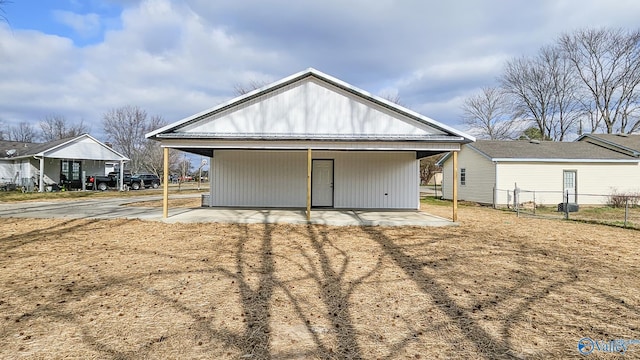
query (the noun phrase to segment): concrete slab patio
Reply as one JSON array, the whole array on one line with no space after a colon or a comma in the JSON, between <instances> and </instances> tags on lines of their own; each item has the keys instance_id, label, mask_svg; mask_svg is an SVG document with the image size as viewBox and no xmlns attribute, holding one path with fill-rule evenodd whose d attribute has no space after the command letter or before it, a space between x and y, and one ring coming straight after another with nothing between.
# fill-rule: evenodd
<instances>
[{"instance_id":1,"label":"concrete slab patio","mask_svg":"<svg viewBox=\"0 0 640 360\"><path fill-rule=\"evenodd\" d=\"M318 224L341 226L453 226L458 224L449 220L419 211L376 211L354 210L311 210L311 220L307 221L305 211L301 209L248 209L226 208L199 208L176 214L172 214L163 221L172 223L181 222L212 222L235 223L261 223Z\"/></svg>"},{"instance_id":2,"label":"concrete slab patio","mask_svg":"<svg viewBox=\"0 0 640 360\"><path fill-rule=\"evenodd\" d=\"M162 219L162 209L157 207L127 206L132 203L162 199L157 196L139 196L141 197L110 198L82 200L0 203L0 218L60 218L113 219L119 218L148 220L175 223L213 222L228 223L261 223L318 224L345 226L454 226L458 223L420 211L377 211L355 210L312 210L311 221L307 221L304 209L249 209L227 208L176 208L170 209L168 219Z\"/></svg>"}]
</instances>

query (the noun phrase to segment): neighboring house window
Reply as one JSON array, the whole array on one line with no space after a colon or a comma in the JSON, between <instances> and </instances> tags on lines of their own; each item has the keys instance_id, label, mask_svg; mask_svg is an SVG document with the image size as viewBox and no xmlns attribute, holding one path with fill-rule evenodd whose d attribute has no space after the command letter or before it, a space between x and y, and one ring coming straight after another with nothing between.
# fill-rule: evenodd
<instances>
[{"instance_id":1,"label":"neighboring house window","mask_svg":"<svg viewBox=\"0 0 640 360\"><path fill-rule=\"evenodd\" d=\"M465 168L461 168L460 171L460 184L462 185L466 185L466 170Z\"/></svg>"}]
</instances>

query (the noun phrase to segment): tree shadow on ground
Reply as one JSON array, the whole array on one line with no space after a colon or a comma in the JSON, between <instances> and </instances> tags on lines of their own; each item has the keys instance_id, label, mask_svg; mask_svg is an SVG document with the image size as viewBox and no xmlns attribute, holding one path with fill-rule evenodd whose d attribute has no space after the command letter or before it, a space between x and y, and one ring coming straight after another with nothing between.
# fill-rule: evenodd
<instances>
[{"instance_id":1,"label":"tree shadow on ground","mask_svg":"<svg viewBox=\"0 0 640 360\"><path fill-rule=\"evenodd\" d=\"M377 357L390 359L407 355L405 349L424 350L428 345L417 343L415 334L423 332L437 333L447 326L455 327L472 349L468 356L486 359L519 357L512 342L512 328L527 310L558 289L573 284L578 277L570 259L557 254L558 276L542 279L532 270L540 267L549 254L531 244L505 249L497 242L493 248L503 252L495 256L497 262L507 258L515 263L510 279L487 290L496 297L468 296L474 303L470 305L453 296L447 285L457 283L451 263L482 262L476 248L468 247L452 251L455 234L440 232L426 235L418 230L392 230L375 227L338 228L316 225L296 226L235 224L223 227L203 227L200 231L210 232L205 241L188 243L195 233L190 227L178 241L168 233L163 246L146 248L124 242L109 243L109 251L116 254L113 263L131 263L140 258L151 258L150 264L128 273L120 273L110 265L99 268L100 276L90 281L55 279L52 288L40 305L9 314L0 338L8 339L25 330L28 322L38 318L43 321L62 322L78 329L84 344L104 357L123 359L154 357L161 346L185 333L190 337L183 342L196 344L218 356L232 358L244 357L258 359L285 358L367 358L373 341L382 342ZM142 294L168 313L183 316L174 323L183 327L161 329L143 334L134 348L122 349L121 343L103 338L98 327L83 317L111 299L96 299L97 294L118 291ZM393 340L376 338L381 333L371 321L363 323L363 312L372 309L358 306L356 298L383 291L390 278L374 279L390 268L412 283L411 290L420 299L416 306L443 311L446 321L425 325L405 314L398 320L404 326ZM73 220L1 238L0 249L5 252L47 238L64 237L66 233L103 221ZM310 340L298 349L282 349L274 345L282 329L277 320L278 298L283 296L295 319L283 326L299 325ZM197 302L186 300L171 290L179 280L193 275L202 275L201 291L205 296ZM348 233L371 249L372 261L358 271L354 265L358 252L340 238ZM475 310L508 308L499 319L493 319L494 332L489 331ZM38 298L41 290L19 284L14 287L26 297ZM215 302L214 296L225 296L228 309L210 310ZM290 285L309 285L310 300ZM430 253L435 242L444 244L442 253ZM465 229L464 236L481 238L484 234ZM53 273L67 269L56 264L47 270ZM192 248L177 255L171 252L181 246ZM634 304L622 304L627 310L638 312ZM20 256L37 256L32 248ZM327 332L319 333L317 323L326 326ZM619 302L623 299L611 296L608 301ZM365 291L360 286L366 282L371 286ZM224 229L224 235L213 234L218 229ZM82 308L69 306L82 301ZM386 302L386 293L377 298ZM218 258L221 263L204 261ZM156 320L152 315L146 325ZM3 257L4 265L12 261ZM230 320L221 325L220 318ZM169 268L158 273L158 267ZM289 267L279 268L284 261ZM601 297L610 296L603 290Z\"/></svg>"},{"instance_id":2,"label":"tree shadow on ground","mask_svg":"<svg viewBox=\"0 0 640 360\"><path fill-rule=\"evenodd\" d=\"M516 274L517 278L498 285L495 298L477 299L472 307L464 306L452 297L449 287L443 284L456 284L458 279L448 277L446 266L454 260L462 263L479 255L456 253L445 259L425 261L421 256L410 255L413 245L408 246L400 245L398 239L393 239L377 227L363 227L364 231L420 289L424 294L428 294L432 300L447 317L473 345L475 355L485 359L511 358L519 356L511 344L511 328L520 317L538 301L549 295L550 291L573 283L577 277L575 269L568 266L562 279L550 279L545 283L534 284L536 279L528 277L526 273ZM524 296L518 305L502 315L504 319L499 330L499 334L491 333L481 325L474 313L487 308L497 308L501 301L513 300L517 296ZM523 270L533 265L527 262L528 254L537 250L521 248L520 252L513 256ZM398 344L386 358L393 358L402 349L401 345L410 339L408 338ZM522 289L534 287L525 298ZM467 236L482 236L482 234L472 234L468 232ZM430 270L429 274L425 271L425 267ZM499 278L494 280L500 282Z\"/></svg>"}]
</instances>

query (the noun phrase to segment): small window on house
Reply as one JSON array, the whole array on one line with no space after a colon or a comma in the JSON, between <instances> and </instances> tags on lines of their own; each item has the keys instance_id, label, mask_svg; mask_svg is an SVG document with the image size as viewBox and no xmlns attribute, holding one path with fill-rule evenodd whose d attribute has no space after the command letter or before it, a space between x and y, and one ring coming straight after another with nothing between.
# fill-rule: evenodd
<instances>
[{"instance_id":1,"label":"small window on house","mask_svg":"<svg viewBox=\"0 0 640 360\"><path fill-rule=\"evenodd\" d=\"M465 168L461 168L460 171L460 184L462 185L466 185L466 170Z\"/></svg>"}]
</instances>

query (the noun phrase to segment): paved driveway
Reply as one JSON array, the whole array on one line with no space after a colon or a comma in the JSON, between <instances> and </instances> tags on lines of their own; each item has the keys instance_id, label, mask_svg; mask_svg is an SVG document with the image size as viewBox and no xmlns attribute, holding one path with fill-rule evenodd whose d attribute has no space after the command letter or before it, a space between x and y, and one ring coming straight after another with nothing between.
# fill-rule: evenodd
<instances>
[{"instance_id":1,"label":"paved driveway","mask_svg":"<svg viewBox=\"0 0 640 360\"><path fill-rule=\"evenodd\" d=\"M0 203L0 218L66 218L113 219L117 218L151 220L172 223L211 222L240 223L277 223L308 224L304 210L298 209L283 210L279 209L198 208L170 208L168 219L162 219L162 209L157 207L126 206L126 204L142 201L159 200L160 196L140 196L142 197L108 198L84 200ZM351 210L313 210L310 223L316 224L339 225L417 226L449 226L457 224L449 220L418 211L373 211ZM179 197L199 197L199 194Z\"/></svg>"}]
</instances>

